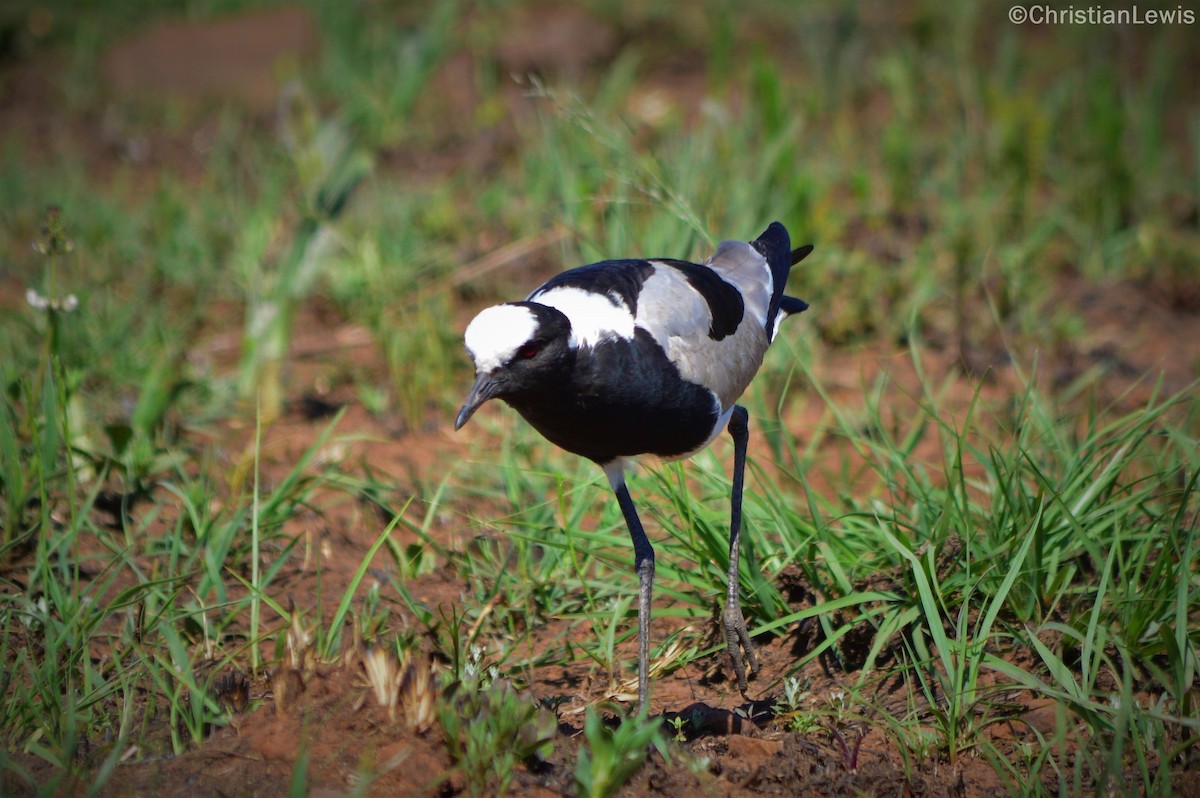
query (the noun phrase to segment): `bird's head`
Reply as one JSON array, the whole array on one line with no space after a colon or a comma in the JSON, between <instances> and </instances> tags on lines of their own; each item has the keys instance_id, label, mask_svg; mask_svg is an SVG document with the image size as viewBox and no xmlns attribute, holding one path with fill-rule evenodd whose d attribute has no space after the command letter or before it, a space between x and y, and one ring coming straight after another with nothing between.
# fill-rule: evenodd
<instances>
[{"instance_id":1,"label":"bird's head","mask_svg":"<svg viewBox=\"0 0 1200 798\"><path fill-rule=\"evenodd\" d=\"M476 379L456 419L455 430L460 429L480 406L490 399L499 398L510 403L546 392L565 379L575 354L570 344L571 327L567 317L555 308L531 302L517 302L490 307L480 312L468 326L464 335L466 348L475 365Z\"/></svg>"}]
</instances>

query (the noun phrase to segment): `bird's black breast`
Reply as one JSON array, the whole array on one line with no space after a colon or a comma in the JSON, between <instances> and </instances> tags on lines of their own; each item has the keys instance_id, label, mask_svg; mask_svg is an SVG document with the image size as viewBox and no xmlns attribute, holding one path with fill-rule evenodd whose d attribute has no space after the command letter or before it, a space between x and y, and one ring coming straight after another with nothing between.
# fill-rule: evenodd
<instances>
[{"instance_id":1,"label":"bird's black breast","mask_svg":"<svg viewBox=\"0 0 1200 798\"><path fill-rule=\"evenodd\" d=\"M633 339L614 339L579 351L571 378L555 388L540 391L535 395L510 396L506 401L546 438L562 448L603 464L620 457L650 454L666 457L684 455L706 443L719 415L714 394L699 385L685 381L650 334L638 328Z\"/></svg>"}]
</instances>

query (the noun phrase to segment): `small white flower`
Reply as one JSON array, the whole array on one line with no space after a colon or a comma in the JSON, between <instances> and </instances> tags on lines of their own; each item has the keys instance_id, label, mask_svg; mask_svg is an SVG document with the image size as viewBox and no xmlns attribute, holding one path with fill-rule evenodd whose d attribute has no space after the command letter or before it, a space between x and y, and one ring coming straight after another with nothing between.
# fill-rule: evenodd
<instances>
[{"instance_id":1,"label":"small white flower","mask_svg":"<svg viewBox=\"0 0 1200 798\"><path fill-rule=\"evenodd\" d=\"M26 291L26 301L33 308L40 311L50 310L67 313L75 311L79 305L79 301L76 295L69 294L60 299L49 298L41 295L37 290L31 288Z\"/></svg>"}]
</instances>

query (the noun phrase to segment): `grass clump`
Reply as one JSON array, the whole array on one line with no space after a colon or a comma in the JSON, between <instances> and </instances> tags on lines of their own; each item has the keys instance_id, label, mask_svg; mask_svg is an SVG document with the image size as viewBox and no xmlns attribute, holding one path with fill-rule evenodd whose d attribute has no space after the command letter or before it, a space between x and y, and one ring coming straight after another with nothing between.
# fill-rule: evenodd
<instances>
[{"instance_id":1,"label":"grass clump","mask_svg":"<svg viewBox=\"0 0 1200 798\"><path fill-rule=\"evenodd\" d=\"M988 728L1012 722L1010 699L1023 688L1063 704L1065 712L1082 722L1089 735L1072 741L1093 754L1074 761L1075 778L1098 785L1136 783L1148 791L1162 788L1143 766L1131 767L1125 756L1131 733L1147 722L1159 731L1153 757L1167 763L1189 747L1197 725L1194 701L1178 679L1193 675L1197 649L1195 630L1183 619L1200 601L1189 576L1196 566L1196 455L1177 434L1191 404L1187 395L1162 399L1153 394L1144 406L1124 414L1062 415L1031 385L1008 414L982 419L976 395L961 422L953 426L934 395L919 397L916 417L893 428L876 410L867 436L845 418L841 430L865 456L885 499L857 497L828 520L842 545L824 550L833 574L869 570L896 574L897 585L869 620L876 631L858 679L861 687L880 671L879 658L899 657L908 681L927 708L920 721L937 733L939 751L952 762L969 750L1000 758ZM912 451L932 424L940 442L942 479L930 477ZM1064 765L1051 754L1029 776L1049 778ZM1140 707L1131 694L1135 681L1139 690L1157 696L1151 708ZM915 725L888 732L905 738L925 731ZM872 540L887 544L868 555Z\"/></svg>"}]
</instances>

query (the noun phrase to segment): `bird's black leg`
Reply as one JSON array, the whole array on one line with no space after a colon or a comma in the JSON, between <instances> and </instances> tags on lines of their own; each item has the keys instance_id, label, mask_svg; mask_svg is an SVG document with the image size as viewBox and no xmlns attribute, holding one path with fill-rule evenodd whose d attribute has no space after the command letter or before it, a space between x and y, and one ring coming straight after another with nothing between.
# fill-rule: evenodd
<instances>
[{"instance_id":1,"label":"bird's black leg","mask_svg":"<svg viewBox=\"0 0 1200 798\"><path fill-rule=\"evenodd\" d=\"M723 623L729 655L742 696L749 700L747 676L742 654L743 649L753 671L758 671L758 663L741 608L739 596L739 543L741 527L744 474L749 437L748 413L744 407L735 404L728 426L734 445L734 466L732 482L729 565L727 600L723 615Z\"/></svg>"},{"instance_id":2,"label":"bird's black leg","mask_svg":"<svg viewBox=\"0 0 1200 798\"><path fill-rule=\"evenodd\" d=\"M630 533L635 552L635 568L639 578L639 591L638 614L639 619L638 642L638 712L646 707L648 700L649 632L650 626L652 590L655 571L655 556L653 548L645 533L624 480L623 470L618 464L604 468L616 495Z\"/></svg>"}]
</instances>

